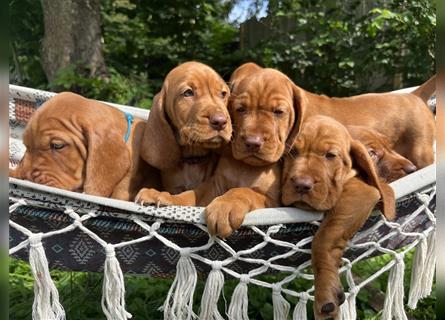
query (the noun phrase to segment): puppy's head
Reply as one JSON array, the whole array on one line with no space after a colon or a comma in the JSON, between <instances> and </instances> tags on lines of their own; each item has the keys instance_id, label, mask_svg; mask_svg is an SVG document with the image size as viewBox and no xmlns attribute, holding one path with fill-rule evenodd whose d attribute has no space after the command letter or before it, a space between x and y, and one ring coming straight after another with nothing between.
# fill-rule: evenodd
<instances>
[{"instance_id":1,"label":"puppy's head","mask_svg":"<svg viewBox=\"0 0 445 320\"><path fill-rule=\"evenodd\" d=\"M233 93L234 90L238 85L245 77L262 69L261 67L256 64L252 62L248 62L243 64L236 69L231 75L229 82L230 89Z\"/></svg>"},{"instance_id":2,"label":"puppy's head","mask_svg":"<svg viewBox=\"0 0 445 320\"><path fill-rule=\"evenodd\" d=\"M111 107L93 100L86 99L76 94L67 92L59 94L48 101L33 114L24 132L23 141L26 147L26 151L23 159L12 173L13 177L24 179L49 186L101 196L110 196L115 186L124 176L128 172L131 163L129 151L124 140L124 135L127 129L126 119L123 113Z\"/></svg>"},{"instance_id":3,"label":"puppy's head","mask_svg":"<svg viewBox=\"0 0 445 320\"><path fill-rule=\"evenodd\" d=\"M232 152L234 157L251 165L259 166L274 163L280 159L285 149L290 133L294 130L298 131L300 121L303 116L304 104L302 90L297 87L282 73L273 69L255 68L243 77L233 89L229 106L234 129L234 136L232 144Z\"/></svg>"},{"instance_id":4,"label":"puppy's head","mask_svg":"<svg viewBox=\"0 0 445 320\"><path fill-rule=\"evenodd\" d=\"M372 161L365 148L360 142L353 140L345 127L332 118L321 116L316 116L308 119L303 123L300 132L296 138L289 153L284 160L282 198L283 205L290 205L306 209L312 209L323 211L332 209L337 202L343 190L343 186L347 180L357 175L361 176L366 182L379 190L382 197L384 206L383 210L388 217L394 216L394 209L390 207L393 200L393 193L389 186L380 182L375 171Z\"/></svg>"},{"instance_id":5,"label":"puppy's head","mask_svg":"<svg viewBox=\"0 0 445 320\"><path fill-rule=\"evenodd\" d=\"M372 129L361 126L347 126L347 128L353 138L361 142L366 148L376 168L378 175L386 182L392 182L417 170L416 166L412 162L396 152L387 138L383 135Z\"/></svg>"},{"instance_id":6,"label":"puppy's head","mask_svg":"<svg viewBox=\"0 0 445 320\"><path fill-rule=\"evenodd\" d=\"M181 147L191 148L205 153L206 150L219 148L230 141L232 133L232 127L227 107L229 95L229 88L222 78L211 68L201 63L195 62L189 62L182 64L170 71L165 80L161 91L155 96L148 120L141 149L141 155L143 159L155 167L161 169L167 169L174 166L179 162L181 155Z\"/></svg>"}]
</instances>

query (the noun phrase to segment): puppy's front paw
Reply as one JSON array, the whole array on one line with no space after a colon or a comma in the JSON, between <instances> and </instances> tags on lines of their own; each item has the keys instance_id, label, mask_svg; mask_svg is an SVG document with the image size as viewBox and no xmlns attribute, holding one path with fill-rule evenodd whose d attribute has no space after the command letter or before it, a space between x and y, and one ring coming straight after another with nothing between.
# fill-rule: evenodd
<instances>
[{"instance_id":1,"label":"puppy's front paw","mask_svg":"<svg viewBox=\"0 0 445 320\"><path fill-rule=\"evenodd\" d=\"M341 284L339 282L333 286L326 285L321 288L316 289L315 295L314 312L316 319L329 319L337 317L340 305L345 302L345 295L342 288Z\"/></svg>"},{"instance_id":2,"label":"puppy's front paw","mask_svg":"<svg viewBox=\"0 0 445 320\"><path fill-rule=\"evenodd\" d=\"M206 221L209 232L212 235L217 235L222 238L226 238L241 226L245 216L248 212L249 208L246 203L236 199L231 200L222 196L216 198L206 207L205 212Z\"/></svg>"},{"instance_id":3,"label":"puppy's front paw","mask_svg":"<svg viewBox=\"0 0 445 320\"><path fill-rule=\"evenodd\" d=\"M155 189L142 188L138 193L135 199L135 202L142 205L148 205L153 204L157 206L156 207L173 205L172 195L170 193L166 192L161 192Z\"/></svg>"}]
</instances>

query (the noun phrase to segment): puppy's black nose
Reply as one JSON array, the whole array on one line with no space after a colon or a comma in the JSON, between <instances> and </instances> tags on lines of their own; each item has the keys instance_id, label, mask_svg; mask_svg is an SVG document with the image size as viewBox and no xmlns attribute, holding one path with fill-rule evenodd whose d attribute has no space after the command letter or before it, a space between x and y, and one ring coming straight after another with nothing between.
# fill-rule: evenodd
<instances>
[{"instance_id":1,"label":"puppy's black nose","mask_svg":"<svg viewBox=\"0 0 445 320\"><path fill-rule=\"evenodd\" d=\"M252 152L256 152L262 147L264 143L264 139L260 136L245 136L243 137L245 145L248 150Z\"/></svg>"},{"instance_id":2,"label":"puppy's black nose","mask_svg":"<svg viewBox=\"0 0 445 320\"><path fill-rule=\"evenodd\" d=\"M224 130L227 124L227 118L225 115L221 114L217 114L209 117L210 124L213 129L219 131Z\"/></svg>"},{"instance_id":3,"label":"puppy's black nose","mask_svg":"<svg viewBox=\"0 0 445 320\"><path fill-rule=\"evenodd\" d=\"M410 163L408 164L407 164L403 166L403 170L408 174L415 172L417 169L417 168L414 164Z\"/></svg>"},{"instance_id":4,"label":"puppy's black nose","mask_svg":"<svg viewBox=\"0 0 445 320\"><path fill-rule=\"evenodd\" d=\"M306 193L312 190L312 189L314 185L314 180L309 176L295 176L291 178L292 183L293 183L295 188L297 192L302 193Z\"/></svg>"}]
</instances>

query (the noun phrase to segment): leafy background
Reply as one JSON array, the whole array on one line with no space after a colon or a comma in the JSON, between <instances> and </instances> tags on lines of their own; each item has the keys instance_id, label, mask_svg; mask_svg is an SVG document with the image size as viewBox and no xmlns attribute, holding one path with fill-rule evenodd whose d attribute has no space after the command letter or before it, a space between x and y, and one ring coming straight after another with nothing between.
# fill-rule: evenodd
<instances>
[{"instance_id":1,"label":"leafy background","mask_svg":"<svg viewBox=\"0 0 445 320\"><path fill-rule=\"evenodd\" d=\"M277 68L285 73L299 85L307 90L334 96L343 96L372 91L382 91L417 85L429 78L435 71L435 31L436 25L435 0L351 0L345 1L317 0L212 0L208 1L198 0L103 0L101 8L103 46L107 73L105 77L87 77L78 72L79 65L74 64L60 71L54 81L49 82L41 65L41 43L43 36L43 14L40 0L9 0L10 28L9 67L11 83L48 90L72 90L88 97L146 108L151 107L151 99L159 90L167 72L181 62L195 60L209 64L227 80L236 67L246 61L254 61L264 66ZM69 319L103 319L100 304L102 274L52 271L52 275L61 293L61 298ZM161 314L157 309L163 302L171 282L167 280L127 276L126 283L128 308L136 319L161 319ZM30 319L33 294L31 272L27 263L10 260L10 319ZM371 307L371 303L386 290L387 274L372 283L374 291L363 291L358 295L358 319L380 319L379 313ZM251 319L272 319L272 304L270 292L249 286L249 315ZM432 296L422 301L416 311L409 311L410 319L435 319L435 287ZM381 256L361 263L356 267L360 275L366 277L388 262L388 256ZM229 297L236 283L228 280L224 295ZM308 286L304 281L296 281L293 285L296 289ZM202 293L203 285L201 280L198 285L197 298ZM405 276L405 285L409 283L410 269ZM411 255L406 262L410 265Z\"/></svg>"}]
</instances>

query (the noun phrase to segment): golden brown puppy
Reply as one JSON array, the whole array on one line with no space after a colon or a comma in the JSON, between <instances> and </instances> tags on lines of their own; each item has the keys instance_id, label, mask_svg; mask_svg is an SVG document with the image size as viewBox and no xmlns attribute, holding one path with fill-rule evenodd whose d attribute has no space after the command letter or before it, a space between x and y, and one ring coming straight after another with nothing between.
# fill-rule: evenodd
<instances>
[{"instance_id":1,"label":"golden brown puppy","mask_svg":"<svg viewBox=\"0 0 445 320\"><path fill-rule=\"evenodd\" d=\"M427 100L435 91L436 76L434 76L411 93L373 93L344 98L333 98L308 92L294 84L293 90L299 98L298 106L303 117L308 117L316 115L324 115L333 117L344 125L358 125L373 129L387 137L389 141L398 153L412 161L415 166L420 169L434 162L434 156L433 145L435 137L435 123L433 115L426 104ZM261 67L253 63L245 63L237 69L238 79L244 79L246 74L256 73ZM298 130L292 130L289 141L293 141L294 137L298 134ZM230 80L233 85L237 85L239 81Z\"/></svg>"},{"instance_id":2,"label":"golden brown puppy","mask_svg":"<svg viewBox=\"0 0 445 320\"><path fill-rule=\"evenodd\" d=\"M236 86L238 86L241 81L242 80L247 76L258 71L262 68L256 64L251 62L247 62L249 63L245 63L236 69L232 74L229 80L229 85L232 93Z\"/></svg>"},{"instance_id":3,"label":"golden brown puppy","mask_svg":"<svg viewBox=\"0 0 445 320\"><path fill-rule=\"evenodd\" d=\"M161 170L163 189L174 194L193 188L212 175L219 157L219 149L229 142L232 134L232 126L227 108L229 89L223 79L211 68L201 63L195 62L186 62L171 70L166 77L160 92L155 96L146 126L144 138L141 147L141 156L149 164Z\"/></svg>"},{"instance_id":4,"label":"golden brown puppy","mask_svg":"<svg viewBox=\"0 0 445 320\"><path fill-rule=\"evenodd\" d=\"M380 198L383 204L383 212L388 219L393 219L395 215L395 205L394 192L386 183L379 181L373 163L365 148L360 142L353 140L345 127L332 118L321 116L314 116L303 122L300 132L292 146L291 151L284 159L282 197L283 205L306 209L313 209L327 212L314 238L312 245L312 265L315 278L315 295L314 312L317 319L336 316L339 306L344 302L344 296L339 278L338 271L346 244L364 223Z\"/></svg>"},{"instance_id":5,"label":"golden brown puppy","mask_svg":"<svg viewBox=\"0 0 445 320\"><path fill-rule=\"evenodd\" d=\"M415 166L420 169L434 162L434 154L433 145L435 137L435 123L433 115L426 104L427 100L435 90L435 76L411 93L378 93L366 94L345 98L331 98L326 96L314 94L299 88L301 92L303 111L306 117L317 115L324 115L332 117L345 125L360 125L373 129L387 137L390 144L394 145L395 151L412 161ZM294 130L290 136L294 137L299 133Z\"/></svg>"},{"instance_id":6,"label":"golden brown puppy","mask_svg":"<svg viewBox=\"0 0 445 320\"><path fill-rule=\"evenodd\" d=\"M372 129L361 126L346 126L353 139L360 141L367 149L368 153L373 161L379 177L383 179L386 182L390 183L417 170L416 166L410 161L394 151L394 147L385 136Z\"/></svg>"},{"instance_id":7,"label":"golden brown puppy","mask_svg":"<svg viewBox=\"0 0 445 320\"><path fill-rule=\"evenodd\" d=\"M117 109L94 100L87 99L74 93L65 92L57 95L49 100L37 110L33 114L24 132L23 141L26 147L26 152L21 162L10 174L13 177L67 190L124 200L132 200L137 192L143 185L155 187L159 185L159 172L144 163L139 155L139 148L145 125L144 121L135 118L129 121L125 114Z\"/></svg>"},{"instance_id":8,"label":"golden brown puppy","mask_svg":"<svg viewBox=\"0 0 445 320\"><path fill-rule=\"evenodd\" d=\"M194 205L207 206L205 213L209 232L224 237L228 236L241 225L246 213L255 209L267 207L277 207L280 202L280 189L281 169L278 162L284 152L288 136L294 126L299 124L299 98L298 91L294 91L291 81L283 74L275 70L258 68L255 72L243 75L243 79L234 86L229 105L234 131L231 149L226 151L220 160L217 168L213 177L195 189L176 195L154 190L147 190L143 197L137 199L138 202L151 203L162 205Z\"/></svg>"}]
</instances>

